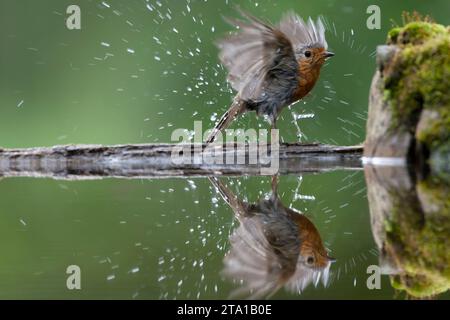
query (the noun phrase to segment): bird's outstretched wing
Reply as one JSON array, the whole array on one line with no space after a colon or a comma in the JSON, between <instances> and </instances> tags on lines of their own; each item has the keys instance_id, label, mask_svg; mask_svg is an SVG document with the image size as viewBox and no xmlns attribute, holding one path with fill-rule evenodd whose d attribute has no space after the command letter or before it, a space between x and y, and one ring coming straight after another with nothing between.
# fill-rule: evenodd
<instances>
[{"instance_id":1,"label":"bird's outstretched wing","mask_svg":"<svg viewBox=\"0 0 450 320\"><path fill-rule=\"evenodd\" d=\"M286 87L296 86L296 78L298 74L298 64L296 60L292 43L288 36L280 30L270 24L248 14L240 11L241 14L247 21L236 19L226 19L230 24L239 28L239 32L230 36L221 39L217 44L220 50L219 58L223 64L228 70L228 80L243 100L257 101L263 98L264 93L270 94L271 90L270 86L277 86L276 90L292 90Z\"/></svg>"},{"instance_id":2,"label":"bird's outstretched wing","mask_svg":"<svg viewBox=\"0 0 450 320\"><path fill-rule=\"evenodd\" d=\"M275 230L267 230L273 227L266 225L261 217L255 216L242 218L239 226L230 237L230 250L225 257L224 262L224 267L222 274L230 279L241 283L241 287L231 293L231 298L246 297L250 299L256 299L267 298L281 288L290 276L294 273L299 250L300 243L296 240L289 242L277 241L276 234L280 237L279 231Z\"/></svg>"}]
</instances>

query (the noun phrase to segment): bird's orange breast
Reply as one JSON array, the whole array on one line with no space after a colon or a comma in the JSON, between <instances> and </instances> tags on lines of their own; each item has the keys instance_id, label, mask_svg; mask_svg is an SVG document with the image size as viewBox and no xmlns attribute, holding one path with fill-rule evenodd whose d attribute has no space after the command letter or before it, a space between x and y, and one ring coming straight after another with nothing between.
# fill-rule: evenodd
<instances>
[{"instance_id":1,"label":"bird's orange breast","mask_svg":"<svg viewBox=\"0 0 450 320\"><path fill-rule=\"evenodd\" d=\"M299 75L299 81L298 86L294 93L293 97L293 101L296 101L304 97L311 91L315 84L319 76L320 70L320 66L313 66L304 63L299 65L298 73Z\"/></svg>"}]
</instances>

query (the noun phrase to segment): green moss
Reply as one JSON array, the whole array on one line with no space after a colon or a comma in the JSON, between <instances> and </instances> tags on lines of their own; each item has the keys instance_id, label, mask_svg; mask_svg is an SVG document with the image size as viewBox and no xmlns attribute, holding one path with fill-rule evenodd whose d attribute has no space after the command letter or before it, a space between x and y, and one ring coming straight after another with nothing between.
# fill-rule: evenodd
<instances>
[{"instance_id":1,"label":"green moss","mask_svg":"<svg viewBox=\"0 0 450 320\"><path fill-rule=\"evenodd\" d=\"M405 291L411 296L417 298L426 298L435 296L440 293L444 292L449 289L446 285L441 283L435 279L430 279L423 275L419 274L419 275L410 276L412 275L404 276L395 276L391 278L391 284L393 288L398 290Z\"/></svg>"},{"instance_id":2,"label":"green moss","mask_svg":"<svg viewBox=\"0 0 450 320\"><path fill-rule=\"evenodd\" d=\"M417 138L426 145L430 150L450 139L450 36L449 29L441 25L422 21L409 22L405 27L397 27L391 30L388 35L388 43L398 44L401 50L396 54L391 65L384 70L385 87L384 98L390 101L393 113L393 126L396 127L400 125L405 126L410 132L415 133L417 122L423 109L435 110L439 114L430 125L417 132Z\"/></svg>"},{"instance_id":3,"label":"green moss","mask_svg":"<svg viewBox=\"0 0 450 320\"><path fill-rule=\"evenodd\" d=\"M383 64L382 77L384 84L383 97L392 112L391 130L395 132L407 130L415 137L415 148L422 152L416 156L430 156L430 164L433 160L438 164L429 167L436 168L449 168L446 164L450 151L450 28L434 23L428 18L423 18L417 13L404 15L405 26L396 27L389 31L386 43L398 46L394 56ZM448 181L440 177L430 175L426 181L419 182L416 187L404 192L393 190L389 197L392 202L392 211L389 215L389 221L384 222L386 237L384 245L386 252L403 272L399 275L391 278L392 285L397 289L406 291L411 296L421 298L433 296L450 289L450 199L448 195L450 191Z\"/></svg>"},{"instance_id":4,"label":"green moss","mask_svg":"<svg viewBox=\"0 0 450 320\"><path fill-rule=\"evenodd\" d=\"M414 21L407 24L403 27L398 27L391 29L388 35L388 43L393 44L397 44L401 45L408 44L420 44L426 41L431 38L441 35L447 32L446 28L441 25L424 21Z\"/></svg>"},{"instance_id":5,"label":"green moss","mask_svg":"<svg viewBox=\"0 0 450 320\"><path fill-rule=\"evenodd\" d=\"M388 32L388 36L387 43L390 44L396 44L397 42L398 36L400 33L402 29L403 28L397 27L392 29Z\"/></svg>"},{"instance_id":6,"label":"green moss","mask_svg":"<svg viewBox=\"0 0 450 320\"><path fill-rule=\"evenodd\" d=\"M426 212L427 217L436 223L440 225L439 228L444 228L450 231L450 197L448 196L450 193L450 185L443 183L438 176L434 176L430 175L427 180L419 182L416 187L418 192L421 196L424 202L433 204L433 206L426 206L430 207ZM450 242L450 239L446 239L445 243L446 241ZM448 258L450 259L450 254ZM443 221L438 220L442 219Z\"/></svg>"},{"instance_id":7,"label":"green moss","mask_svg":"<svg viewBox=\"0 0 450 320\"><path fill-rule=\"evenodd\" d=\"M450 104L446 107L440 108L436 110L436 117L429 119L427 126L422 128L416 132L416 138L420 141L427 145L429 150L435 150L444 143L450 141Z\"/></svg>"},{"instance_id":8,"label":"green moss","mask_svg":"<svg viewBox=\"0 0 450 320\"><path fill-rule=\"evenodd\" d=\"M391 223L390 221L386 219L385 221L384 219L384 228L386 231L387 232L392 232L393 228Z\"/></svg>"},{"instance_id":9,"label":"green moss","mask_svg":"<svg viewBox=\"0 0 450 320\"><path fill-rule=\"evenodd\" d=\"M418 199L416 196L406 199L400 198L392 193L393 203L392 221L385 225L386 235L386 247L390 249L390 254L394 255L403 270L402 274L391 279L392 285L399 290L405 290L409 295L420 298L433 296L446 291L450 289L450 232L450 200L448 196L450 190L450 186L441 183L431 176L428 180L418 183L417 188Z\"/></svg>"}]
</instances>

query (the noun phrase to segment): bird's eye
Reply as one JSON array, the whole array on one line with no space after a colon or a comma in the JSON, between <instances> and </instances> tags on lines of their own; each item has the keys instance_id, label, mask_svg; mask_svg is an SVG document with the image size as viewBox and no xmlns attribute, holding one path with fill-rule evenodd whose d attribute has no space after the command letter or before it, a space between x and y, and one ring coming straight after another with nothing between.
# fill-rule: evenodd
<instances>
[{"instance_id":1,"label":"bird's eye","mask_svg":"<svg viewBox=\"0 0 450 320\"><path fill-rule=\"evenodd\" d=\"M305 57L309 58L310 56L311 58L311 51L307 50L309 51L305 51L304 55L305 53Z\"/></svg>"},{"instance_id":2,"label":"bird's eye","mask_svg":"<svg viewBox=\"0 0 450 320\"><path fill-rule=\"evenodd\" d=\"M312 265L313 264L315 260L313 256L309 256L306 261L308 265Z\"/></svg>"}]
</instances>

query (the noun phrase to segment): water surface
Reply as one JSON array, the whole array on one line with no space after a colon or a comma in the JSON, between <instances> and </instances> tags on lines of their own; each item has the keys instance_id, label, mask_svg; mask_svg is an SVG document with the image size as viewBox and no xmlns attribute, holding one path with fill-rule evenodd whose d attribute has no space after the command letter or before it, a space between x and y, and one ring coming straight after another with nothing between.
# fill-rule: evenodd
<instances>
[{"instance_id":1,"label":"water surface","mask_svg":"<svg viewBox=\"0 0 450 320\"><path fill-rule=\"evenodd\" d=\"M229 237L238 225L232 210L223 200L206 178L189 179L125 180L112 179L75 182L20 178L2 180L0 184L1 240L2 262L0 268L0 298L169 298L226 298L239 286L222 275L224 257L230 248ZM327 286L310 284L301 294L280 289L272 298L302 299L313 298L395 298L387 276L382 276L382 290L368 290L366 286L367 266L378 263L378 253L372 237L363 172L336 171L328 173L280 177L278 193L283 204L304 213L316 226L330 254L338 260L330 266L330 277ZM270 177L221 178L224 184L243 199L253 203L271 193ZM72 264L80 266L82 273L82 291L69 291L66 287L66 267Z\"/></svg>"}]
</instances>

